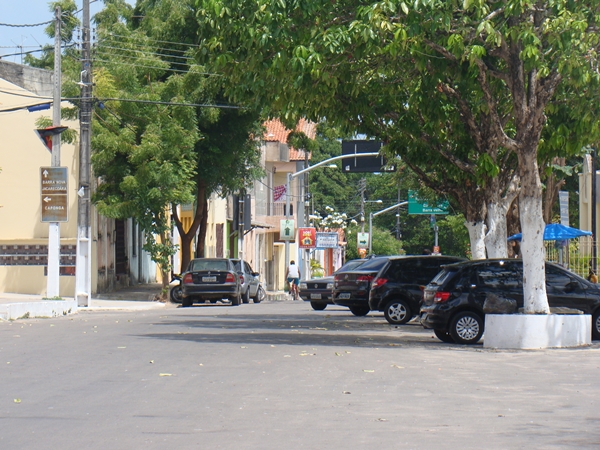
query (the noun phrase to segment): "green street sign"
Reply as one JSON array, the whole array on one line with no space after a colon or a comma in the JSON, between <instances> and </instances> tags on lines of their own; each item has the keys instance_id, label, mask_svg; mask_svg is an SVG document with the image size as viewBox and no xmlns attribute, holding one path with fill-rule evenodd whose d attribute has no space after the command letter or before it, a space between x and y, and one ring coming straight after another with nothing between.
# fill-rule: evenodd
<instances>
[{"instance_id":1,"label":"green street sign","mask_svg":"<svg viewBox=\"0 0 600 450\"><path fill-rule=\"evenodd\" d=\"M441 201L438 205L434 206L430 206L427 202L421 201L418 196L418 192L409 190L408 195L408 214L416 214L427 215L438 214L442 215L445 214L449 214L449 205L448 201Z\"/></svg>"}]
</instances>

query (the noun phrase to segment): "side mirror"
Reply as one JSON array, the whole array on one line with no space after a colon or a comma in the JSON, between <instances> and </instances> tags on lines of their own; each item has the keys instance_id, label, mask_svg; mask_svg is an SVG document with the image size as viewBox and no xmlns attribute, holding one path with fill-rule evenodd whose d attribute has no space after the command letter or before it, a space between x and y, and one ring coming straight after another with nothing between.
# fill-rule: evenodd
<instances>
[{"instance_id":1,"label":"side mirror","mask_svg":"<svg viewBox=\"0 0 600 450\"><path fill-rule=\"evenodd\" d=\"M256 277L259 277L260 276L259 272L253 272L252 275Z\"/></svg>"}]
</instances>

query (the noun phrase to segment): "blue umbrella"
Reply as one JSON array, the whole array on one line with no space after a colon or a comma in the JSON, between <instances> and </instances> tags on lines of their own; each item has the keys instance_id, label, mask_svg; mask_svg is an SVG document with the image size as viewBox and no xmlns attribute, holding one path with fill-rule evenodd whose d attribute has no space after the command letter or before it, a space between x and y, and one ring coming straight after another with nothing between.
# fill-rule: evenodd
<instances>
[{"instance_id":1,"label":"blue umbrella","mask_svg":"<svg viewBox=\"0 0 600 450\"><path fill-rule=\"evenodd\" d=\"M586 231L556 223L546 225L544 232L543 240L564 240L576 238L582 236L591 236L593 232ZM512 241L514 240L521 241L522 237L522 233L518 233L508 238L508 241Z\"/></svg>"}]
</instances>

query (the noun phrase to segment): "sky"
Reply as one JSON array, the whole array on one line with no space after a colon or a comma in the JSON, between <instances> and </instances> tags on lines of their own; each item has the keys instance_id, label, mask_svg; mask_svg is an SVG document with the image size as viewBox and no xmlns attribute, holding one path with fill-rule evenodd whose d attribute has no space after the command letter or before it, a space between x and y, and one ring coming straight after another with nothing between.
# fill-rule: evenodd
<instances>
[{"instance_id":1,"label":"sky","mask_svg":"<svg viewBox=\"0 0 600 450\"><path fill-rule=\"evenodd\" d=\"M44 30L48 25L43 25L32 27L13 27L5 25L29 25L52 21L55 13L50 8L50 2L46 0L0 0L0 57L5 60L16 63L22 63L22 56L14 53L21 53L21 47L26 51L36 50L45 45L53 45L53 39L45 35ZM103 7L103 2L99 0L90 0L90 11L91 17ZM80 11L83 6L83 0L74 0ZM77 16L81 21L83 13L79 12ZM136 0L132 0L128 2L134 4Z\"/></svg>"}]
</instances>

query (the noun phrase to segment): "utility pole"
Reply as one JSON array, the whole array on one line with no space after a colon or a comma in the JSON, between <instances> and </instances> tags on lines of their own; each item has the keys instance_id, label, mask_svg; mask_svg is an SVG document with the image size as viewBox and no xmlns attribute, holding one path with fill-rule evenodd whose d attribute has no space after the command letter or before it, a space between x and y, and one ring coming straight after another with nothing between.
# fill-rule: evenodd
<instances>
[{"instance_id":1,"label":"utility pole","mask_svg":"<svg viewBox=\"0 0 600 450\"><path fill-rule=\"evenodd\" d=\"M400 206L398 206L396 217L396 239L399 240L401 239L400 220ZM400 188L398 188L398 196L397 201L399 205L400 202Z\"/></svg>"},{"instance_id":2,"label":"utility pole","mask_svg":"<svg viewBox=\"0 0 600 450\"><path fill-rule=\"evenodd\" d=\"M361 232L364 233L365 221L365 198L366 182L366 178L362 178L359 183L359 189L361 197L360 222L361 220Z\"/></svg>"},{"instance_id":3,"label":"utility pole","mask_svg":"<svg viewBox=\"0 0 600 450\"><path fill-rule=\"evenodd\" d=\"M48 263L47 286L47 298L53 298L60 297L60 222L50 222L48 236ZM54 51L54 71L53 76L54 80L53 93L53 126L60 126L61 118L61 86L62 84L61 75L61 9L59 6L55 8L55 28ZM52 146L51 167L60 167L60 134L55 134L52 139Z\"/></svg>"},{"instance_id":4,"label":"utility pole","mask_svg":"<svg viewBox=\"0 0 600 450\"><path fill-rule=\"evenodd\" d=\"M592 241L592 256L590 268L597 274L597 238L598 240L597 231L597 183L597 149L594 145L592 156L591 190L592 203L591 208L591 221Z\"/></svg>"},{"instance_id":5,"label":"utility pole","mask_svg":"<svg viewBox=\"0 0 600 450\"><path fill-rule=\"evenodd\" d=\"M91 295L91 191L90 157L91 137L92 103L92 95L90 47L90 0L83 0L82 47L82 67L80 84L81 88L80 131L79 174L78 207L77 248L75 298L79 306L88 306Z\"/></svg>"}]
</instances>

